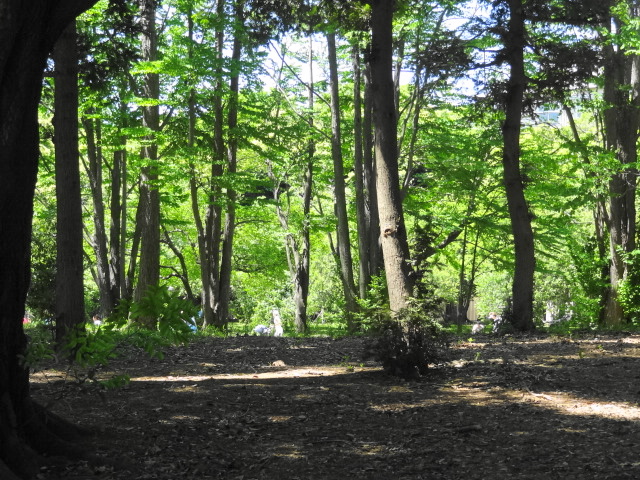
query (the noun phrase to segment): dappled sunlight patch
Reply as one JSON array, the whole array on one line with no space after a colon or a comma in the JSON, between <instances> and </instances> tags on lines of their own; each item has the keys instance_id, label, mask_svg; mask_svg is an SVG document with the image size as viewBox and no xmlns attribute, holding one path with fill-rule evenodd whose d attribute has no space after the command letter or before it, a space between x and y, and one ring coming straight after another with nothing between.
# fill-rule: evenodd
<instances>
[{"instance_id":1,"label":"dappled sunlight patch","mask_svg":"<svg viewBox=\"0 0 640 480\"><path fill-rule=\"evenodd\" d=\"M292 377L296 378L326 376L349 375L357 372L368 371L379 371L380 369L376 367L360 367L350 371L342 367L324 367L322 368L290 368L276 370L258 371L254 373L227 374L203 375L138 376L131 378L131 382L194 382L212 380L239 380L270 379L287 378Z\"/></svg>"},{"instance_id":2,"label":"dappled sunlight patch","mask_svg":"<svg viewBox=\"0 0 640 480\"><path fill-rule=\"evenodd\" d=\"M561 432L565 432L571 434L588 434L590 433L588 429L584 428L579 429L575 428L566 427L563 427L556 429Z\"/></svg>"},{"instance_id":3,"label":"dappled sunlight patch","mask_svg":"<svg viewBox=\"0 0 640 480\"><path fill-rule=\"evenodd\" d=\"M604 418L608 419L621 420L640 421L640 405L623 402L595 402L566 393L537 393L529 392L529 399L535 399L536 404L545 408L555 410L562 414Z\"/></svg>"},{"instance_id":4,"label":"dappled sunlight patch","mask_svg":"<svg viewBox=\"0 0 640 480\"><path fill-rule=\"evenodd\" d=\"M212 379L212 376L202 375L194 375L190 376L143 376L135 377L131 378L131 382L194 382L210 380Z\"/></svg>"},{"instance_id":5,"label":"dappled sunlight patch","mask_svg":"<svg viewBox=\"0 0 640 480\"><path fill-rule=\"evenodd\" d=\"M200 385L196 384L182 384L180 385L172 385L166 389L168 391L180 393L196 393L200 391Z\"/></svg>"},{"instance_id":6,"label":"dappled sunlight patch","mask_svg":"<svg viewBox=\"0 0 640 480\"><path fill-rule=\"evenodd\" d=\"M192 422L190 423L199 422L203 420L203 418L202 417L193 415L173 415L170 420L172 420L176 422Z\"/></svg>"},{"instance_id":7,"label":"dappled sunlight patch","mask_svg":"<svg viewBox=\"0 0 640 480\"><path fill-rule=\"evenodd\" d=\"M357 447L357 453L361 455L368 456L376 456L384 454L386 450L386 446L378 444L370 443L363 443Z\"/></svg>"},{"instance_id":8,"label":"dappled sunlight patch","mask_svg":"<svg viewBox=\"0 0 640 480\"><path fill-rule=\"evenodd\" d=\"M389 393L413 393L413 390L410 389L405 386L399 385L395 386L391 386L388 390Z\"/></svg>"},{"instance_id":9,"label":"dappled sunlight patch","mask_svg":"<svg viewBox=\"0 0 640 480\"><path fill-rule=\"evenodd\" d=\"M296 400L312 400L316 396L308 393L302 393L300 394L296 394L293 398Z\"/></svg>"},{"instance_id":10,"label":"dappled sunlight patch","mask_svg":"<svg viewBox=\"0 0 640 480\"><path fill-rule=\"evenodd\" d=\"M205 368L210 369L214 369L224 367L224 365L220 363L209 363L203 362L205 363L200 363L199 366Z\"/></svg>"},{"instance_id":11,"label":"dappled sunlight patch","mask_svg":"<svg viewBox=\"0 0 640 480\"><path fill-rule=\"evenodd\" d=\"M288 445L283 445L278 448L279 449L271 454L276 457L281 457L293 459L301 459L306 458L306 454L305 456L298 447L292 444L286 444Z\"/></svg>"},{"instance_id":12,"label":"dappled sunlight patch","mask_svg":"<svg viewBox=\"0 0 640 480\"><path fill-rule=\"evenodd\" d=\"M271 415L266 417L269 422L276 423L284 423L289 421L293 419L293 416L289 415Z\"/></svg>"},{"instance_id":13,"label":"dappled sunlight patch","mask_svg":"<svg viewBox=\"0 0 640 480\"><path fill-rule=\"evenodd\" d=\"M69 376L68 372L62 370L52 369L47 369L49 370L36 372L31 374L29 379L30 383L37 384L45 384L57 381L61 381L68 380Z\"/></svg>"},{"instance_id":14,"label":"dappled sunlight patch","mask_svg":"<svg viewBox=\"0 0 640 480\"><path fill-rule=\"evenodd\" d=\"M556 411L561 414L603 418L607 419L640 421L640 405L626 402L614 402L610 401L602 402L594 401L563 392L533 392L528 389L524 391L516 389L494 388L486 390L478 389L476 385L454 385L449 387L455 395L460 395L467 404L482 406L499 405L508 402L513 404L524 403L532 404L539 408ZM448 398L449 403L454 399ZM431 404L435 403L430 399Z\"/></svg>"}]
</instances>

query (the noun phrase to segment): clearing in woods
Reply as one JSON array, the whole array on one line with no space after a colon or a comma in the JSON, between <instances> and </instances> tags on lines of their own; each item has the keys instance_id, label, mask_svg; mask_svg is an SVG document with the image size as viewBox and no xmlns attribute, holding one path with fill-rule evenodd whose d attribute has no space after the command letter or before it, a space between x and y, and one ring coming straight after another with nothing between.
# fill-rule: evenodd
<instances>
[{"instance_id":1,"label":"clearing in woods","mask_svg":"<svg viewBox=\"0 0 640 480\"><path fill-rule=\"evenodd\" d=\"M70 464L52 459L39 473L40 479L283 479L640 479L640 334L623 334L564 338L540 336L498 338L482 336L453 345L449 360L421 380L407 381L386 375L376 363L360 361L363 339L276 338L268 337L201 338L186 346L170 347L161 361L130 347L110 368L131 375L129 386L98 395L95 389L80 386L53 365L32 375L32 396L58 414L94 433L85 439L95 455L91 462L80 461Z\"/></svg>"}]
</instances>

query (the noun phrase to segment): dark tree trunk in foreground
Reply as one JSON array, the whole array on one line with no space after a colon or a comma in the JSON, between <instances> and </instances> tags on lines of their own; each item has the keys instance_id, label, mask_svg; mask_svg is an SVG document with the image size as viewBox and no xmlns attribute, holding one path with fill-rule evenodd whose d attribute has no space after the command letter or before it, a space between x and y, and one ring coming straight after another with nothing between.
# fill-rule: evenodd
<instances>
[{"instance_id":1,"label":"dark tree trunk in foreground","mask_svg":"<svg viewBox=\"0 0 640 480\"><path fill-rule=\"evenodd\" d=\"M397 312L407 306L407 301L413 294L413 279L411 274L409 250L403 213L398 168L397 120L394 99L394 84L392 76L392 21L395 2L387 0L373 0L372 4L372 48L370 58L374 106L375 141L376 155L377 193L383 256L389 296L390 311Z\"/></svg>"},{"instance_id":2,"label":"dark tree trunk in foreground","mask_svg":"<svg viewBox=\"0 0 640 480\"><path fill-rule=\"evenodd\" d=\"M83 234L78 141L78 62L75 20L67 27L58 41L54 51L55 73L55 156L57 217L56 308L56 342L58 350L63 347L69 334L83 325L85 320L84 299Z\"/></svg>"},{"instance_id":3,"label":"dark tree trunk in foreground","mask_svg":"<svg viewBox=\"0 0 640 480\"><path fill-rule=\"evenodd\" d=\"M504 145L503 156L504 181L515 249L515 266L512 290L513 312L512 325L519 331L528 331L534 329L533 314L533 296L535 260L533 234L530 214L524 193L524 186L520 169L520 135L524 92L526 85L524 62L525 31L522 0L509 0L510 16L508 27L504 38L507 61L510 68L510 76L507 88L505 107L505 120L502 128Z\"/></svg>"},{"instance_id":4,"label":"dark tree trunk in foreground","mask_svg":"<svg viewBox=\"0 0 640 480\"><path fill-rule=\"evenodd\" d=\"M45 422L41 412L30 399L28 369L18 360L25 350L26 340L22 326L25 302L29 283L30 249L32 206L38 163L38 123L37 118L43 71L47 57L59 35L74 17L92 4L93 0L58 1L52 0L33 0L29 2L5 0L0 4L0 476L5 480L29 477L37 472L38 453L48 452L62 453L62 443L56 431L57 422Z\"/></svg>"}]
</instances>

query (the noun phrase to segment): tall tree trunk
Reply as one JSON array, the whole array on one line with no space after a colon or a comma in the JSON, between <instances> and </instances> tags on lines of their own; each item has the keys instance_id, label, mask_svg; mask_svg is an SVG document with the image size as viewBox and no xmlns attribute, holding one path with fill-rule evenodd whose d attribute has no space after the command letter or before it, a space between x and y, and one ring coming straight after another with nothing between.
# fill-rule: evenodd
<instances>
[{"instance_id":1,"label":"tall tree trunk","mask_svg":"<svg viewBox=\"0 0 640 480\"><path fill-rule=\"evenodd\" d=\"M366 298L369 285L371 281L370 249L371 245L369 240L371 236L369 219L367 215L366 202L366 195L363 139L361 86L362 82L360 52L359 46L353 46L352 55L354 82L354 171L355 175L356 207L359 261L359 294L362 299Z\"/></svg>"},{"instance_id":2,"label":"tall tree trunk","mask_svg":"<svg viewBox=\"0 0 640 480\"><path fill-rule=\"evenodd\" d=\"M533 295L535 264L533 233L531 223L531 217L524 193L524 186L520 169L520 135L524 92L526 85L526 78L524 66L525 27L522 0L509 0L510 16L508 27L504 38L507 61L510 68L510 75L507 88L505 106L505 119L502 127L504 147L503 156L504 182L515 250L515 266L512 290L513 313L512 324L519 331L529 331L534 329L533 314Z\"/></svg>"},{"instance_id":3,"label":"tall tree trunk","mask_svg":"<svg viewBox=\"0 0 640 480\"><path fill-rule=\"evenodd\" d=\"M313 121L314 98L313 55L313 41L310 35L309 42L309 76L308 101L310 136L307 148L307 160L303 185L303 218L301 234L301 250L297 257L293 281L294 285L294 296L295 314L294 319L296 331L303 334L307 329L307 313L310 278L310 211L313 183L313 167L315 152L315 142L313 135L314 119Z\"/></svg>"},{"instance_id":4,"label":"tall tree trunk","mask_svg":"<svg viewBox=\"0 0 640 480\"><path fill-rule=\"evenodd\" d=\"M347 320L349 328L354 328L354 319L353 314L357 311L356 292L353 274L353 264L351 252L348 218L346 206L346 191L344 177L344 169L342 152L341 129L337 58L335 32L329 32L327 36L330 84L332 137L331 148L333 163L333 170L335 209L337 221L337 243L340 266L340 271L345 299L345 305Z\"/></svg>"},{"instance_id":5,"label":"tall tree trunk","mask_svg":"<svg viewBox=\"0 0 640 480\"><path fill-rule=\"evenodd\" d=\"M38 159L38 109L43 73L47 57L60 33L77 14L91 5L93 1L52 2L48 0L34 0L26 3L15 0L5 0L0 8L0 446L0 471L4 479L28 478L38 472L37 453L55 444L57 426L44 420L30 398L28 367L21 362L27 344L22 325L26 297L29 284L31 226Z\"/></svg>"},{"instance_id":6,"label":"tall tree trunk","mask_svg":"<svg viewBox=\"0 0 640 480\"><path fill-rule=\"evenodd\" d=\"M127 166L127 153L125 147L113 152L113 165L111 173L110 222L109 233L111 280L111 288L114 305L126 296L126 267L125 269L127 222L126 210L127 202L127 180L126 176ZM122 145L127 142L124 134L121 138Z\"/></svg>"},{"instance_id":7,"label":"tall tree trunk","mask_svg":"<svg viewBox=\"0 0 640 480\"><path fill-rule=\"evenodd\" d=\"M62 349L72 333L83 326L85 321L84 294L83 241L83 228L80 183L78 135L78 59L75 20L63 32L54 49L55 75L55 91L54 95L55 113L54 123L55 131L55 159L57 214L56 237L57 248L56 275L56 344L58 349Z\"/></svg>"},{"instance_id":8,"label":"tall tree trunk","mask_svg":"<svg viewBox=\"0 0 640 480\"><path fill-rule=\"evenodd\" d=\"M219 24L216 29L216 53L218 62L215 74L216 80L215 89L217 93L213 100L214 125L213 140L213 162L212 160L208 196L209 200L205 218L204 245L204 257L200 260L206 271L203 281L203 302L204 324L220 327L224 324L224 319L220 318L218 310L219 293L220 249L222 230L222 209L219 201L222 193L218 181L224 171L225 152L224 133L224 112L222 100L224 80L224 74L222 66L225 33L223 24ZM217 0L217 9L218 19L224 19L224 0Z\"/></svg>"},{"instance_id":9,"label":"tall tree trunk","mask_svg":"<svg viewBox=\"0 0 640 480\"><path fill-rule=\"evenodd\" d=\"M143 126L150 131L144 140L145 144L142 149L141 156L146 164L142 168L140 178L140 196L138 208L142 222L139 273L135 295L135 299L139 300L144 297L149 289L159 284L160 270L160 202L158 186L158 165L157 142L156 134L159 130L159 108L156 104L143 107ZM156 0L140 0L141 20L141 40L142 60L150 63L158 59L156 24ZM153 100L159 99L159 75L155 73L145 73L143 87L144 97ZM156 319L150 318L141 318L140 322L150 328L154 327Z\"/></svg>"},{"instance_id":10,"label":"tall tree trunk","mask_svg":"<svg viewBox=\"0 0 640 480\"><path fill-rule=\"evenodd\" d=\"M102 151L99 146L100 136L96 131L96 120L89 118L83 118L82 122L84 127L87 149L88 166L85 167L88 175L93 207L94 234L90 241L96 256L97 283L99 292L100 316L108 316L115 306L116 298L113 288L112 275L108 252L108 243L105 222L105 214L103 194L102 159Z\"/></svg>"},{"instance_id":11,"label":"tall tree trunk","mask_svg":"<svg viewBox=\"0 0 640 480\"><path fill-rule=\"evenodd\" d=\"M237 136L240 64L242 50L241 31L244 25L244 0L237 0L234 2L235 28L231 60L232 72L229 83L229 101L227 119L228 132L227 147L227 159L228 173L233 176L237 170L237 158L238 140ZM235 206L237 194L230 186L227 190L227 196L225 222L222 240L222 251L220 267L220 288L217 304L218 317L222 323L227 324L229 317L229 313L231 293L231 285L233 242L236 224Z\"/></svg>"},{"instance_id":12,"label":"tall tree trunk","mask_svg":"<svg viewBox=\"0 0 640 480\"><path fill-rule=\"evenodd\" d=\"M392 76L392 47L393 41L392 28L394 1L382 0L373 0L371 4L372 44L370 59L374 109L376 165L377 181L376 185L378 202L382 249L389 296L389 304L392 312L397 312L407 306L407 301L413 294L413 276L409 262L410 258L407 236L403 213L398 168L397 122L394 98L394 84Z\"/></svg>"},{"instance_id":13,"label":"tall tree trunk","mask_svg":"<svg viewBox=\"0 0 640 480\"><path fill-rule=\"evenodd\" d=\"M373 127L373 90L372 86L370 62L366 61L364 72L364 106L362 127L363 131L363 168L365 200L365 213L368 233L369 273L371 277L379 275L382 265L382 257L380 237L379 211L378 207L376 181L376 170L374 152Z\"/></svg>"},{"instance_id":14,"label":"tall tree trunk","mask_svg":"<svg viewBox=\"0 0 640 480\"><path fill-rule=\"evenodd\" d=\"M635 203L638 169L636 168L638 132L640 121L640 57L630 54L621 46L609 43L605 48L604 99L607 106L604 112L606 147L613 152L621 167L617 173L613 174L609 182L609 250L610 260L609 277L610 283L604 317L607 324L612 325L620 324L624 319L624 313L618 298L619 283L627 277L629 265L624 256L635 249L636 221L636 212ZM637 18L639 14L636 1L629 11L630 18ZM620 32L621 24L619 19L615 18L605 26L610 29L613 22L616 26L616 32Z\"/></svg>"}]
</instances>

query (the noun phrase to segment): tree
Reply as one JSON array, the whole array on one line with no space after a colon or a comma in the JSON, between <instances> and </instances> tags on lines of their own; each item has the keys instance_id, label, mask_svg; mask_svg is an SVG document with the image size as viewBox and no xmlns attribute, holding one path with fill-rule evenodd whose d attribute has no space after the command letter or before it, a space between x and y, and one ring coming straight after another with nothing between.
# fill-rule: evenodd
<instances>
[{"instance_id":1,"label":"tree","mask_svg":"<svg viewBox=\"0 0 640 480\"><path fill-rule=\"evenodd\" d=\"M56 308L56 341L58 350L63 347L69 335L85 324L84 294L83 243L83 228L81 198L78 141L78 56L76 26L73 20L65 30L56 44L53 56L55 64L55 138L57 217Z\"/></svg>"},{"instance_id":2,"label":"tree","mask_svg":"<svg viewBox=\"0 0 640 480\"><path fill-rule=\"evenodd\" d=\"M353 264L351 252L348 218L346 204L346 194L344 176L344 168L342 151L340 106L336 46L336 35L334 31L330 31L327 35L327 43L328 47L331 108L331 154L333 162L334 206L337 223L337 249L340 271L345 299L345 307L349 328L353 329L353 314L357 309L356 292L353 274Z\"/></svg>"},{"instance_id":3,"label":"tree","mask_svg":"<svg viewBox=\"0 0 640 480\"><path fill-rule=\"evenodd\" d=\"M90 189L92 202L93 230L86 228L86 239L94 252L87 263L99 291L99 305L97 309L102 316L109 316L121 298L131 299L133 292L133 275L137 262L139 241L135 238L129 249L127 241L128 223L127 207L130 181L127 177L128 169L127 130L132 131L132 126L140 124L139 112L129 110L137 89L132 86L131 64L139 60L140 54L137 42L139 35L139 25L136 21L137 13L134 2L111 3L102 12L99 5L96 12L83 15L78 24L79 40L82 60L80 73L81 95L81 121L84 133L86 153L82 158ZM133 260L127 273L127 257ZM133 177L138 172L134 169L130 169Z\"/></svg>"},{"instance_id":4,"label":"tree","mask_svg":"<svg viewBox=\"0 0 640 480\"><path fill-rule=\"evenodd\" d=\"M141 157L147 161L146 165L142 168L139 183L140 195L137 218L141 223L140 270L135 295L136 300L143 298L149 289L158 285L160 273L160 208L158 150L156 134L160 131L159 116L159 107L157 103L160 94L159 75L152 63L158 59L156 23L156 0L140 0L142 61L149 63L148 71L144 74L142 89L148 104L143 107L143 125L148 131L142 149ZM148 326L155 326L155 319L139 319Z\"/></svg>"},{"instance_id":5,"label":"tree","mask_svg":"<svg viewBox=\"0 0 640 480\"><path fill-rule=\"evenodd\" d=\"M411 273L410 258L400 190L398 166L397 125L393 77L392 73L393 15L395 2L388 0L371 0L371 19L372 39L369 60L371 71L374 112L375 143L377 183L376 183L381 239L390 308L392 312L397 312L407 306L407 300L413 296L413 279Z\"/></svg>"},{"instance_id":6,"label":"tree","mask_svg":"<svg viewBox=\"0 0 640 480\"><path fill-rule=\"evenodd\" d=\"M47 57L59 35L76 16L93 4L93 0L73 0L61 1L35 0L28 3L6 0L0 8L0 329L0 433L0 473L5 479L27 478L37 470L36 454L62 446L59 434L60 422L44 420L46 415L31 399L29 392L28 367L20 361L26 350L26 340L22 326L25 301L29 284L29 262L32 208L38 161L38 129L37 116L43 72Z\"/></svg>"},{"instance_id":7,"label":"tree","mask_svg":"<svg viewBox=\"0 0 640 480\"><path fill-rule=\"evenodd\" d=\"M604 91L603 96L605 104L603 115L605 132L605 143L608 150L612 152L619 164L619 169L611 175L609 182L609 251L610 259L609 280L610 284L605 309L605 322L610 325L620 324L624 318L624 313L618 297L619 284L628 277L630 266L627 256L636 249L636 196L638 171L636 164L638 156L637 147L640 123L640 56L630 50L624 35L630 34L625 30L640 18L640 6L637 1L622 1L617 4L603 24L608 40L605 44Z\"/></svg>"},{"instance_id":8,"label":"tree","mask_svg":"<svg viewBox=\"0 0 640 480\"><path fill-rule=\"evenodd\" d=\"M311 244L310 240L311 220L310 211L313 188L313 168L316 145L313 136L314 119L313 121L314 104L313 49L313 40L309 38L309 77L307 102L309 119L308 120L310 129L306 155L306 163L303 175L302 198L302 222L298 241L290 232L287 236L287 247L290 251L288 256L293 258L290 267L290 272L293 284L294 320L296 331L303 334L307 329L307 313L310 277L310 266ZM282 223L282 216L279 208L279 215Z\"/></svg>"},{"instance_id":9,"label":"tree","mask_svg":"<svg viewBox=\"0 0 640 480\"><path fill-rule=\"evenodd\" d=\"M512 290L513 313L512 324L518 331L528 331L534 329L533 316L533 302L535 259L533 232L531 224L531 216L524 192L524 184L520 168L520 133L522 120L523 102L527 80L524 63L525 33L525 18L522 0L508 0L509 19L504 35L504 44L506 61L509 66L509 76L505 98L505 116L502 127L504 144L503 153L504 182L515 250L515 266Z\"/></svg>"},{"instance_id":10,"label":"tree","mask_svg":"<svg viewBox=\"0 0 640 480\"><path fill-rule=\"evenodd\" d=\"M374 248L370 240L372 235L371 230L370 199L368 179L371 169L365 168L365 155L364 146L365 140L363 126L361 88L362 84L361 59L360 48L355 44L352 48L353 81L354 85L353 97L354 101L353 123L354 147L354 159L356 218L358 237L358 257L359 271L358 282L360 298L365 300L373 273L377 270L371 261L371 249ZM366 154L369 161L371 155L371 150ZM371 115L371 111L367 110L364 115ZM366 146L371 147L368 141ZM370 135L370 128L368 134Z\"/></svg>"}]
</instances>

